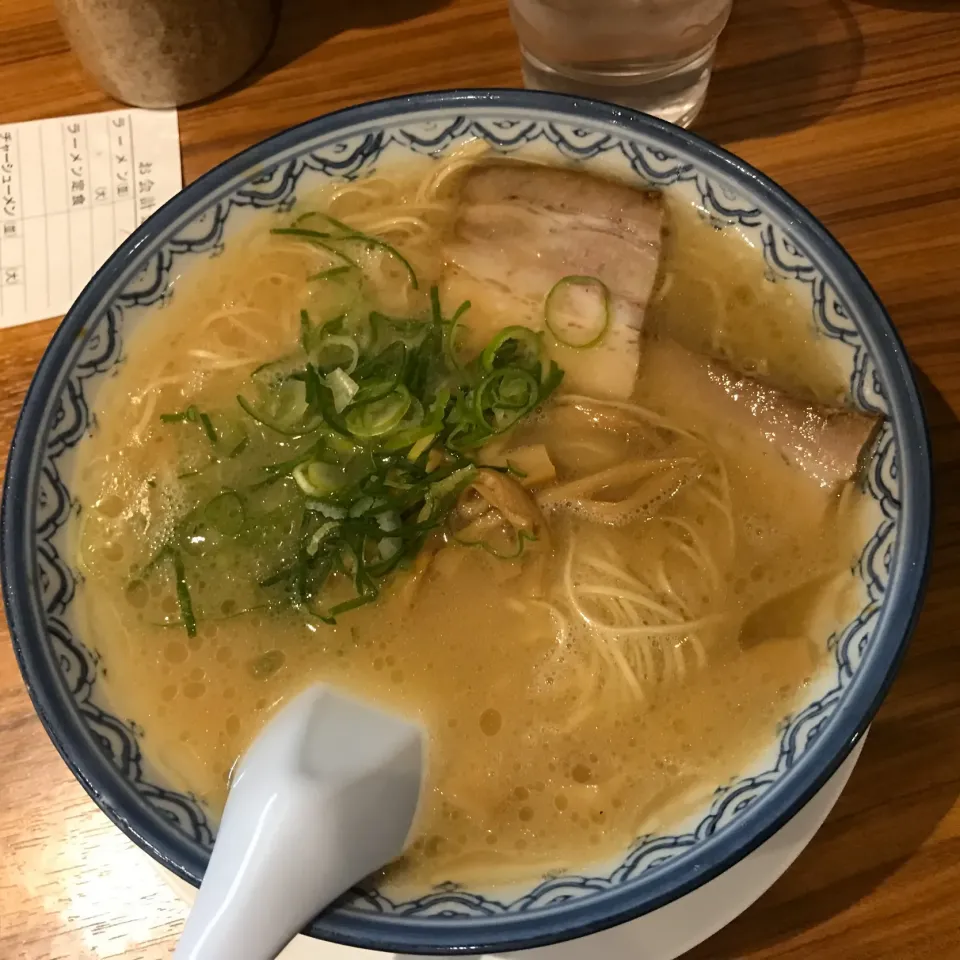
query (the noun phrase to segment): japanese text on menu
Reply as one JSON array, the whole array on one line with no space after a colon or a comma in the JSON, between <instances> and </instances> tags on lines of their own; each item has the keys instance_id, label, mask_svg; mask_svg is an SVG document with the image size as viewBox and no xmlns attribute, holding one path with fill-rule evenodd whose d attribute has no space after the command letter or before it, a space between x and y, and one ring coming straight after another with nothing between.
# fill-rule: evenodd
<instances>
[{"instance_id":1,"label":"japanese text on menu","mask_svg":"<svg viewBox=\"0 0 960 960\"><path fill-rule=\"evenodd\" d=\"M134 229L181 188L178 126L176 111L126 110L0 126L0 327L63 314L96 270Z\"/></svg>"}]
</instances>

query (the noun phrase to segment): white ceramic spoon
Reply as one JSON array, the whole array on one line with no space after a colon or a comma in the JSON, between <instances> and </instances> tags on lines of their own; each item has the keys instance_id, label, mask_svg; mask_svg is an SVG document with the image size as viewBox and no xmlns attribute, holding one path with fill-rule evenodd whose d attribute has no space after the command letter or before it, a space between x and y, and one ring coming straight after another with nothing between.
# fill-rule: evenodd
<instances>
[{"instance_id":1,"label":"white ceramic spoon","mask_svg":"<svg viewBox=\"0 0 960 960\"><path fill-rule=\"evenodd\" d=\"M287 705L271 720L242 759L229 794L209 865L173 960L272 960L316 914L365 876L400 855L413 822L421 786L425 744L422 728L324 686L313 686Z\"/></svg>"}]
</instances>

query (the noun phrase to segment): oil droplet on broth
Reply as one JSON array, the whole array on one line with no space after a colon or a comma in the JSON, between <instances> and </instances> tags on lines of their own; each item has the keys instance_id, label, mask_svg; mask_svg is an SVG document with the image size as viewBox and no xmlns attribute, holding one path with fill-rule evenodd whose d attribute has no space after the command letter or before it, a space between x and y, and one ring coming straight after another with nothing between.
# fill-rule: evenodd
<instances>
[{"instance_id":1,"label":"oil droplet on broth","mask_svg":"<svg viewBox=\"0 0 960 960\"><path fill-rule=\"evenodd\" d=\"M274 649L263 654L248 663L248 671L254 679L264 681L268 679L281 669L286 660L286 656L282 651Z\"/></svg>"},{"instance_id":2,"label":"oil droplet on broth","mask_svg":"<svg viewBox=\"0 0 960 960\"><path fill-rule=\"evenodd\" d=\"M585 764L579 763L574 766L571 772L572 779L578 783L586 784L591 780L591 771Z\"/></svg>"},{"instance_id":3,"label":"oil droplet on broth","mask_svg":"<svg viewBox=\"0 0 960 960\"><path fill-rule=\"evenodd\" d=\"M488 707L480 716L479 724L482 732L488 736L494 736L500 731L502 724L502 717L499 711Z\"/></svg>"},{"instance_id":4,"label":"oil droplet on broth","mask_svg":"<svg viewBox=\"0 0 960 960\"><path fill-rule=\"evenodd\" d=\"M127 601L132 608L141 609L146 606L150 593L146 584L141 580L133 580L128 586L125 593Z\"/></svg>"},{"instance_id":5,"label":"oil droplet on broth","mask_svg":"<svg viewBox=\"0 0 960 960\"><path fill-rule=\"evenodd\" d=\"M164 655L167 661L175 664L185 662L189 654L188 648L183 642L177 641L171 641L166 646L164 650Z\"/></svg>"},{"instance_id":6,"label":"oil droplet on broth","mask_svg":"<svg viewBox=\"0 0 960 960\"><path fill-rule=\"evenodd\" d=\"M427 857L436 857L441 853L446 845L444 838L434 835L428 838L424 845L424 852Z\"/></svg>"},{"instance_id":7,"label":"oil droplet on broth","mask_svg":"<svg viewBox=\"0 0 960 960\"><path fill-rule=\"evenodd\" d=\"M114 518L118 517L121 513L123 509L123 501L118 497L114 495L110 495L97 502L96 506L96 510L105 517Z\"/></svg>"}]
</instances>

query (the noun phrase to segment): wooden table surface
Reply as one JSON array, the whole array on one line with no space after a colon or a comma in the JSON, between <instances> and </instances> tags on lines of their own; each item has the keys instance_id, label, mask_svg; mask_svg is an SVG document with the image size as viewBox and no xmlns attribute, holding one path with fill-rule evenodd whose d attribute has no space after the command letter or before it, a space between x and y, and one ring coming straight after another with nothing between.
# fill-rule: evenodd
<instances>
[{"instance_id":1,"label":"wooden table surface","mask_svg":"<svg viewBox=\"0 0 960 960\"><path fill-rule=\"evenodd\" d=\"M695 128L772 175L823 220L858 261L884 300L919 370L932 431L938 500L935 551L926 606L901 674L879 715L851 782L820 834L783 879L745 915L690 955L695 960L794 958L833 960L960 958L960 649L956 637L960 614L960 323L960 3L949 0L735 0L705 111ZM0 960L149 960L169 955L186 910L146 860L99 812L56 755L32 709L7 642L0 642ZM520 85L519 57L503 0L352 0L347 3L288 0L273 51L245 85L211 103L181 111L183 166L186 183L237 151L279 130L324 112L368 99L429 88ZM44 0L2 0L0 7L0 122L107 109L114 106L81 71ZM56 320L0 331L0 452L5 456L23 394Z\"/></svg>"}]
</instances>

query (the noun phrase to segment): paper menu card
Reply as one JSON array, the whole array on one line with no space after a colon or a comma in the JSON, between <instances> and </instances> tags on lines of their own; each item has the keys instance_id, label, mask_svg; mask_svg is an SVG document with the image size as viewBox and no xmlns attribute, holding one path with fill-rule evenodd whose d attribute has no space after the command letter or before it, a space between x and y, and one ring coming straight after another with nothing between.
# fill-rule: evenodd
<instances>
[{"instance_id":1,"label":"paper menu card","mask_svg":"<svg viewBox=\"0 0 960 960\"><path fill-rule=\"evenodd\" d=\"M138 225L182 187L177 111L125 110L0 125L0 328L63 314L96 270Z\"/></svg>"}]
</instances>

